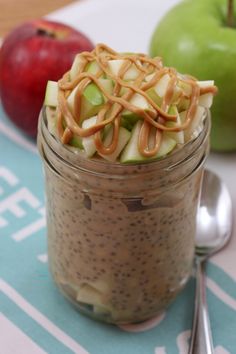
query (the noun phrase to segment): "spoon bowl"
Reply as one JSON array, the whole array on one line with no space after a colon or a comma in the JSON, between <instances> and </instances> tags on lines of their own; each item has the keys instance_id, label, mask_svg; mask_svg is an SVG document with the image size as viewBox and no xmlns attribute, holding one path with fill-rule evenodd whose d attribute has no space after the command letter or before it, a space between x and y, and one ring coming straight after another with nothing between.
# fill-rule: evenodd
<instances>
[{"instance_id":1,"label":"spoon bowl","mask_svg":"<svg viewBox=\"0 0 236 354\"><path fill-rule=\"evenodd\" d=\"M230 196L226 186L217 175L212 172L205 170L203 178L202 189L199 209L197 217L197 230L195 243L196 283L194 316L191 340L189 351L190 354L213 354L214 352L208 313L206 297L206 290L204 273L205 269L205 262L212 254L217 252L224 247L229 240L232 232L233 217L232 208L232 204Z\"/></svg>"},{"instance_id":2,"label":"spoon bowl","mask_svg":"<svg viewBox=\"0 0 236 354\"><path fill-rule=\"evenodd\" d=\"M197 229L195 245L196 243L196 255L208 257L217 252L229 241L231 234L233 221L232 204L228 189L219 177L214 173L208 170L204 171L200 204L197 217Z\"/></svg>"}]
</instances>

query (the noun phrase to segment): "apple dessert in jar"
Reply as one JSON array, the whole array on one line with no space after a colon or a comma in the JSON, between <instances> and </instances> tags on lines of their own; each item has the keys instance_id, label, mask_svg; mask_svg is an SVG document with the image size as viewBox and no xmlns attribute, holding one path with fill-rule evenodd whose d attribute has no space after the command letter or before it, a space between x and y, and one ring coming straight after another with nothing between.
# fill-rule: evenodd
<instances>
[{"instance_id":1,"label":"apple dessert in jar","mask_svg":"<svg viewBox=\"0 0 236 354\"><path fill-rule=\"evenodd\" d=\"M52 275L61 292L82 312L96 319L116 324L140 322L164 311L185 285L191 273L194 255L194 242L197 211L204 163L208 153L210 122L209 110L216 88L212 81L198 81L193 77L179 74L172 68L165 67L160 58L151 58L144 54L121 54L100 43L92 52L84 52L77 55L71 68L58 82L49 82L46 90L45 103L40 115L38 131L38 146L42 157L45 175L49 264Z\"/></svg>"}]
</instances>

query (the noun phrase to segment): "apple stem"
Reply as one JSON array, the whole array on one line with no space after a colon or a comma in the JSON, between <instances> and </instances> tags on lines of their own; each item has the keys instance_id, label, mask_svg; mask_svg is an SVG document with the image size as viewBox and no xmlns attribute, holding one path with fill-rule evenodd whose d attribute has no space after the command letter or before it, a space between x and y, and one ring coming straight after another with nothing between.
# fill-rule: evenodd
<instances>
[{"instance_id":1,"label":"apple stem","mask_svg":"<svg viewBox=\"0 0 236 354\"><path fill-rule=\"evenodd\" d=\"M234 27L234 0L228 0L228 4L227 19L227 25L230 27Z\"/></svg>"},{"instance_id":2,"label":"apple stem","mask_svg":"<svg viewBox=\"0 0 236 354\"><path fill-rule=\"evenodd\" d=\"M41 36L45 36L54 38L55 36L53 33L43 28L38 28L37 33L37 34Z\"/></svg>"}]
</instances>

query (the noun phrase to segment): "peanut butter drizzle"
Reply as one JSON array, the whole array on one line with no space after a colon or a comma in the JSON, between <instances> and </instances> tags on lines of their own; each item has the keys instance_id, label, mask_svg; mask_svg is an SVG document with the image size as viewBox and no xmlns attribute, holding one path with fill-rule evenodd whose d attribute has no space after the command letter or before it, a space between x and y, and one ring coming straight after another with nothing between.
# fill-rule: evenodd
<instances>
[{"instance_id":1,"label":"peanut butter drizzle","mask_svg":"<svg viewBox=\"0 0 236 354\"><path fill-rule=\"evenodd\" d=\"M197 84L195 78L189 77L179 79L175 69L163 67L162 63L160 58L150 58L143 54L120 55L104 44L98 44L92 52L84 52L80 54L82 61L75 79L71 82L68 71L58 83L58 110L57 127L62 143L67 144L71 139L74 134L83 137L94 135L94 141L98 152L105 155L113 153L117 147L119 136L119 130L121 122L121 112L125 109L134 113L144 119L141 128L138 143L138 148L142 156L151 157L156 155L160 147L163 131L180 131L186 129L192 121L196 111L200 94L209 93L215 94L218 89L214 86L200 88ZM90 82L94 82L102 92L106 100L105 104L98 114L96 124L90 128L84 129L79 124L81 100L83 91ZM177 116L168 114L169 107L174 95L178 79L192 86L190 98L189 108L187 110L185 122L177 126L171 127L164 126L167 120L176 121ZM154 87L163 76L168 73L170 78L165 96L163 98L161 108L149 97L146 91ZM144 110L130 103L131 98L135 93L143 96L150 105L150 109ZM113 128L113 135L112 140L109 146L104 146L101 134L104 127L110 123ZM105 73L115 84L112 94L106 91L99 81L99 77ZM121 59L125 60L117 75L113 75L110 71L108 65L108 60ZM139 73L138 77L132 83L124 81L123 77L131 66L135 66ZM75 115L70 110L66 100L70 92L77 87L74 105L75 105ZM95 75L85 71L87 64L96 61L100 69ZM147 82L143 83L144 77L154 72L154 76ZM151 146L150 137L151 133L153 137L153 130L155 130L155 140ZM126 88L126 91L121 97L120 92L122 88ZM66 123L66 128L63 128L63 118ZM182 91L180 95L185 96Z\"/></svg>"}]
</instances>

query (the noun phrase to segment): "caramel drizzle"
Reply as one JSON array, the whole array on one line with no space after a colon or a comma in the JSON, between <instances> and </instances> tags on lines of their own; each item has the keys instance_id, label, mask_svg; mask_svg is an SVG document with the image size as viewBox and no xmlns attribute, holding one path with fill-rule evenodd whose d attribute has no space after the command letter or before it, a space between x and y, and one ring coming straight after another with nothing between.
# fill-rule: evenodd
<instances>
[{"instance_id":1,"label":"caramel drizzle","mask_svg":"<svg viewBox=\"0 0 236 354\"><path fill-rule=\"evenodd\" d=\"M59 80L57 128L62 143L67 144L74 134L83 137L94 135L94 141L98 152L102 154L112 154L116 149L118 142L119 130L121 122L121 112L125 109L134 113L143 118L143 122L141 128L138 143L138 149L143 156L150 157L155 156L161 146L162 131L180 131L186 129L192 121L196 111L200 94L207 93L211 93L215 94L217 90L216 86L211 86L200 89L196 83L196 79L189 77L181 80L192 86L192 91L190 97L190 103L187 110L185 122L177 126L171 127L164 126L167 120L176 121L178 116L167 114L169 107L175 92L175 88L179 79L175 70L171 68L163 67L162 63L160 58L150 58L144 54L120 55L110 48L103 44L98 44L92 52L85 52L81 53L82 63L75 79L70 82L69 71ZM95 125L86 129L82 128L79 124L81 98L83 91L90 82L95 83L101 91L106 99L106 103L97 115L97 120ZM170 79L165 96L164 95L161 108L150 98L146 91L155 86L160 79L168 72ZM129 102L135 93L142 95L150 105L150 110L144 110L135 106ZM113 134L112 141L108 147L103 144L101 133L104 127L111 123L113 127ZM99 77L104 73L115 82L113 93L109 94L99 82ZM117 76L112 74L108 67L108 60L121 59L125 60L119 71ZM124 76L127 71L133 64L139 70L139 74L136 80L132 83L124 81ZM70 110L67 103L67 98L73 89L78 86L74 105L77 107L74 116ZM95 75L84 71L87 64L92 61L96 61L100 69ZM150 147L150 135L155 129L155 140ZM143 83L145 76L154 73L150 81ZM120 92L123 87L127 89L125 93L120 97ZM63 117L67 126L63 128ZM186 97L182 91L180 95Z\"/></svg>"}]
</instances>

